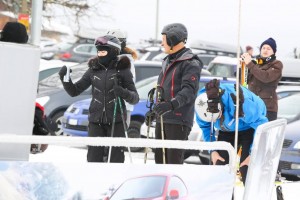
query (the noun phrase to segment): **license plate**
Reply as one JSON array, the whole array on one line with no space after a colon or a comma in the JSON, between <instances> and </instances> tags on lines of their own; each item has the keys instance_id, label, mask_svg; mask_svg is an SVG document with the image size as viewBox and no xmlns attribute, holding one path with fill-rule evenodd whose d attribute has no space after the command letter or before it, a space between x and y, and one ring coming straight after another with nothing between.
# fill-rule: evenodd
<instances>
[{"instance_id":1,"label":"license plate","mask_svg":"<svg viewBox=\"0 0 300 200\"><path fill-rule=\"evenodd\" d=\"M72 125L77 125L77 120L75 119L69 119L69 124Z\"/></svg>"}]
</instances>

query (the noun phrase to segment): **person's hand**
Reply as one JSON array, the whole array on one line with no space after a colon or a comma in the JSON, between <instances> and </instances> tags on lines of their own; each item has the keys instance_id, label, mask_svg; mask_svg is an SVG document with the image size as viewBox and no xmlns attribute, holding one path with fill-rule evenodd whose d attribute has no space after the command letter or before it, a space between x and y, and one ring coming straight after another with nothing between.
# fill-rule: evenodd
<instances>
[{"instance_id":1,"label":"person's hand","mask_svg":"<svg viewBox=\"0 0 300 200\"><path fill-rule=\"evenodd\" d=\"M154 112L159 115L162 115L175 109L178 108L179 104L177 100L175 98L174 100L170 101L161 102L154 106L156 107L153 108L153 112Z\"/></svg>"},{"instance_id":2,"label":"person's hand","mask_svg":"<svg viewBox=\"0 0 300 200\"><path fill-rule=\"evenodd\" d=\"M209 99L214 99L219 98L219 91L220 81L216 79L214 79L205 84L205 87L208 100Z\"/></svg>"},{"instance_id":3,"label":"person's hand","mask_svg":"<svg viewBox=\"0 0 300 200\"><path fill-rule=\"evenodd\" d=\"M114 85L114 88L113 86L115 96L118 97L124 98L127 91L127 90L122 87L123 86L118 85Z\"/></svg>"},{"instance_id":4,"label":"person's hand","mask_svg":"<svg viewBox=\"0 0 300 200\"><path fill-rule=\"evenodd\" d=\"M250 155L240 164L240 168L244 166L249 166L250 160Z\"/></svg>"},{"instance_id":5,"label":"person's hand","mask_svg":"<svg viewBox=\"0 0 300 200\"><path fill-rule=\"evenodd\" d=\"M145 124L148 126L154 121L155 117L155 113L152 111L148 111L145 115Z\"/></svg>"},{"instance_id":6,"label":"person's hand","mask_svg":"<svg viewBox=\"0 0 300 200\"><path fill-rule=\"evenodd\" d=\"M214 113L218 113L219 112L218 105L219 101L220 103L219 94L219 89L220 81L216 79L214 79L205 84L205 87L208 100L207 102L208 104L208 112Z\"/></svg>"},{"instance_id":7,"label":"person's hand","mask_svg":"<svg viewBox=\"0 0 300 200\"><path fill-rule=\"evenodd\" d=\"M60 70L58 74L59 74L61 80L63 80L64 77L67 73L68 68L64 65ZM70 70L70 74L72 72L71 68Z\"/></svg>"},{"instance_id":8,"label":"person's hand","mask_svg":"<svg viewBox=\"0 0 300 200\"><path fill-rule=\"evenodd\" d=\"M225 162L225 159L219 155L220 154L216 151L213 151L211 154L211 159L214 166L218 160L223 161L221 162Z\"/></svg>"},{"instance_id":9,"label":"person's hand","mask_svg":"<svg viewBox=\"0 0 300 200\"><path fill-rule=\"evenodd\" d=\"M153 109L153 113L154 112L159 115L162 115L168 112L173 110L173 108L171 102L160 102L162 103L158 103Z\"/></svg>"},{"instance_id":10,"label":"person's hand","mask_svg":"<svg viewBox=\"0 0 300 200\"><path fill-rule=\"evenodd\" d=\"M247 53L245 53L241 55L241 58L244 63L245 61L246 66L247 65L252 61L251 55Z\"/></svg>"}]
</instances>

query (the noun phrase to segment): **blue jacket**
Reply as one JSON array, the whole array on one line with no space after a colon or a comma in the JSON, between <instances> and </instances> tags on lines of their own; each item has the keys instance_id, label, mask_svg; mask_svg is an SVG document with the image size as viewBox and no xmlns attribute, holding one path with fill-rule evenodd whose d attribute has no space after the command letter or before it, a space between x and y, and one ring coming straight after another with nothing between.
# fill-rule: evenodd
<instances>
[{"instance_id":1,"label":"blue jacket","mask_svg":"<svg viewBox=\"0 0 300 200\"><path fill-rule=\"evenodd\" d=\"M238 131L246 130L252 128L256 131L257 127L262 124L268 122L266 115L266 108L265 104L261 98L256 95L246 88L241 86L244 96L244 101L243 105L244 117L239 117L239 122ZM222 112L224 119L223 123L221 124L221 120L219 118L214 124L214 128L220 130L222 125L222 131L235 132L235 106L233 101L229 93L234 93L236 96L236 92L233 84L220 84L220 89L224 89L224 93L221 98L221 101L223 105ZM203 133L203 141L210 141L211 122L202 121L196 112L196 120ZM205 92L205 87L198 92L198 95ZM217 140L216 139L214 133L211 139L213 141Z\"/></svg>"}]
</instances>

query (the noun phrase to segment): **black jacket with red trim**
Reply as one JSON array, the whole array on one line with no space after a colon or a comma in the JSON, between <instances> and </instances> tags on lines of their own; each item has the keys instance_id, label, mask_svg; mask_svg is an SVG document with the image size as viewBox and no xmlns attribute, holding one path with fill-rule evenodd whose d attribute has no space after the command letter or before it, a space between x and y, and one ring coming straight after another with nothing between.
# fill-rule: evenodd
<instances>
[{"instance_id":1,"label":"black jacket with red trim","mask_svg":"<svg viewBox=\"0 0 300 200\"><path fill-rule=\"evenodd\" d=\"M163 88L163 97L165 101L170 101L175 98L179 102L179 107L174 110L163 115L163 119L164 123L185 125L192 128L194 116L194 104L197 94L199 87L199 81L201 72L203 65L199 58L194 54L192 52L189 48L185 48L177 54L175 58L172 57L172 55L168 55L164 60L162 64L162 70L158 78L158 85ZM161 120L157 120L158 124Z\"/></svg>"}]
</instances>

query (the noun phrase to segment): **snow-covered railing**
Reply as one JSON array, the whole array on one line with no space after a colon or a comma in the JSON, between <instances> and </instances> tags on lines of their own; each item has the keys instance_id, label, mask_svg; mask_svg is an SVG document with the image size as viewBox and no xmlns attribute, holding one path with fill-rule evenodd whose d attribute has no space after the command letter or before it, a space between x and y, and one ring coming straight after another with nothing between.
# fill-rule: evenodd
<instances>
[{"instance_id":1,"label":"snow-covered railing","mask_svg":"<svg viewBox=\"0 0 300 200\"><path fill-rule=\"evenodd\" d=\"M229 161L229 165L231 169L235 169L235 159L236 155L233 147L229 143L225 142L206 142L190 141L168 140L163 140L129 138L121 138L99 137L69 137L47 136L32 136L24 135L4 134L0 134L0 143L28 144L51 144L76 147L80 147L89 145L92 146L113 146L136 147L161 148L174 148L200 150L224 150L228 151L230 160Z\"/></svg>"}]
</instances>

